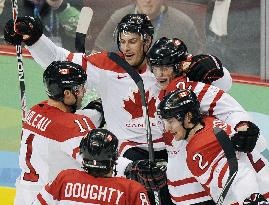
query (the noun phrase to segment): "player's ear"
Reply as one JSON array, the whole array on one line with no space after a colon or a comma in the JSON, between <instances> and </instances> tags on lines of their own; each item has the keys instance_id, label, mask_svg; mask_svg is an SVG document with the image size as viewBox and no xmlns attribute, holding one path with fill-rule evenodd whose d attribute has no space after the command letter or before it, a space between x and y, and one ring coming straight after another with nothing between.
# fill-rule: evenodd
<instances>
[{"instance_id":1,"label":"player's ear","mask_svg":"<svg viewBox=\"0 0 269 205\"><path fill-rule=\"evenodd\" d=\"M69 99L72 95L72 92L69 90L64 90L64 94L63 95L65 99Z\"/></svg>"},{"instance_id":2,"label":"player's ear","mask_svg":"<svg viewBox=\"0 0 269 205\"><path fill-rule=\"evenodd\" d=\"M69 90L64 90L64 95L70 95L71 93L71 91Z\"/></svg>"},{"instance_id":3,"label":"player's ear","mask_svg":"<svg viewBox=\"0 0 269 205\"><path fill-rule=\"evenodd\" d=\"M74 98L75 100L74 95L71 90L64 90L63 98L64 96L63 100L66 105L70 105L74 104Z\"/></svg>"}]
</instances>

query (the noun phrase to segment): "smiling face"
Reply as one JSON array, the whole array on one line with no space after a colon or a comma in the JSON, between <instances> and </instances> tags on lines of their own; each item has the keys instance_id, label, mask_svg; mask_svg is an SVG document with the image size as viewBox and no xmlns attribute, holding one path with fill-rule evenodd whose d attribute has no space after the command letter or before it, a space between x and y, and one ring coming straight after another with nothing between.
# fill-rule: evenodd
<instances>
[{"instance_id":1,"label":"smiling face","mask_svg":"<svg viewBox=\"0 0 269 205\"><path fill-rule=\"evenodd\" d=\"M165 89L170 82L175 78L175 75L174 70L172 66L152 66L152 71L155 76L156 79L161 89Z\"/></svg>"},{"instance_id":2,"label":"smiling face","mask_svg":"<svg viewBox=\"0 0 269 205\"><path fill-rule=\"evenodd\" d=\"M132 66L136 66L140 64L145 60L143 59L148 46L147 45L143 40L140 34L137 33L123 32L119 34L120 49L123 54L126 61Z\"/></svg>"},{"instance_id":3,"label":"smiling face","mask_svg":"<svg viewBox=\"0 0 269 205\"><path fill-rule=\"evenodd\" d=\"M172 118L164 119L165 129L166 131L171 133L174 137L175 140L178 141L183 140L185 138L186 132L186 131L183 126L183 122L181 122L177 119L174 117Z\"/></svg>"}]
</instances>

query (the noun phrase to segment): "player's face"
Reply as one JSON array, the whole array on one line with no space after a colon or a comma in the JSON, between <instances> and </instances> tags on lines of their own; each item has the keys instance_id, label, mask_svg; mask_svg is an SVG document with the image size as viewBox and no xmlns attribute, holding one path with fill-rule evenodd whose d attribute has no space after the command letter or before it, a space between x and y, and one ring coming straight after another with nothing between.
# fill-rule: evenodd
<instances>
[{"instance_id":1,"label":"player's face","mask_svg":"<svg viewBox=\"0 0 269 205\"><path fill-rule=\"evenodd\" d=\"M137 0L137 6L140 13L143 13L149 16L151 20L155 18L159 15L160 11L160 6L161 8L162 2L164 0Z\"/></svg>"},{"instance_id":2,"label":"player's face","mask_svg":"<svg viewBox=\"0 0 269 205\"><path fill-rule=\"evenodd\" d=\"M85 93L86 91L84 83L83 85L79 85L76 91L75 92L76 97L77 95L77 99L76 106L77 104L77 109L80 109L82 105L82 101Z\"/></svg>"},{"instance_id":3,"label":"player's face","mask_svg":"<svg viewBox=\"0 0 269 205\"><path fill-rule=\"evenodd\" d=\"M143 52L144 47L144 43L142 39L141 35L140 35L136 33L122 32L120 35L120 48L123 54L125 59L131 66L135 66L141 63L141 59L143 58L144 50Z\"/></svg>"},{"instance_id":4,"label":"player's face","mask_svg":"<svg viewBox=\"0 0 269 205\"><path fill-rule=\"evenodd\" d=\"M183 140L185 136L186 132L186 131L183 127L183 126L182 122L178 121L174 116L173 118L165 119L164 118L165 129L166 131L171 133L174 137L175 140L178 141Z\"/></svg>"},{"instance_id":5,"label":"player's face","mask_svg":"<svg viewBox=\"0 0 269 205\"><path fill-rule=\"evenodd\" d=\"M152 66L152 68L153 74L154 74L159 86L160 86L161 89L165 89L168 84L175 78L175 75L173 71L173 67L171 66Z\"/></svg>"}]
</instances>

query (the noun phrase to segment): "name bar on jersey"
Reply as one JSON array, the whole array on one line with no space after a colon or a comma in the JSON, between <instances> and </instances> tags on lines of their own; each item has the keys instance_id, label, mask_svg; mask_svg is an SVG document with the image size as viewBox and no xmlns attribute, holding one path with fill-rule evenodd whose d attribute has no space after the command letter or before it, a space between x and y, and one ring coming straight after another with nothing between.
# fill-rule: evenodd
<instances>
[{"instance_id":1,"label":"name bar on jersey","mask_svg":"<svg viewBox=\"0 0 269 205\"><path fill-rule=\"evenodd\" d=\"M48 126L51 122L52 121L48 119L48 118L36 113L35 111L30 110L27 114L26 119L25 117L25 122L29 125L40 130L41 131L45 131Z\"/></svg>"},{"instance_id":2,"label":"name bar on jersey","mask_svg":"<svg viewBox=\"0 0 269 205\"><path fill-rule=\"evenodd\" d=\"M65 197L68 198L79 198L95 200L111 203L111 199L116 197L116 199L115 204L119 204L120 199L124 193L116 189L109 187L94 185L89 184L73 183L68 183L66 184L65 193Z\"/></svg>"}]
</instances>

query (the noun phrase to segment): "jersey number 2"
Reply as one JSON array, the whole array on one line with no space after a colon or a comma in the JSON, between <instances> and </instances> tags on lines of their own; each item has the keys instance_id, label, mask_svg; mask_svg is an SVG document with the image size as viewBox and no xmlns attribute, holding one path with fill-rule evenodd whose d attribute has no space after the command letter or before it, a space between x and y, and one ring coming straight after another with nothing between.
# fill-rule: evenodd
<instances>
[{"instance_id":1,"label":"jersey number 2","mask_svg":"<svg viewBox=\"0 0 269 205\"><path fill-rule=\"evenodd\" d=\"M254 162L254 161L253 157L251 153L248 153L247 155L253 167L257 173L264 167L265 167L265 163L261 160L263 159L258 159L258 160Z\"/></svg>"},{"instance_id":2,"label":"jersey number 2","mask_svg":"<svg viewBox=\"0 0 269 205\"><path fill-rule=\"evenodd\" d=\"M202 170L203 170L208 166L208 162L206 162L203 164L202 165L203 161L203 157L200 153L196 153L194 154L192 159L194 160L192 161L196 161L198 158L198 167Z\"/></svg>"},{"instance_id":3,"label":"jersey number 2","mask_svg":"<svg viewBox=\"0 0 269 205\"><path fill-rule=\"evenodd\" d=\"M32 165L30 159L31 161L32 151L32 143L34 138L34 134L30 134L27 139L25 144L27 144L27 148L25 160L26 160L26 164L30 171L29 173L24 173L23 178L26 181L37 182L39 178L39 176L36 172L36 171Z\"/></svg>"}]
</instances>

